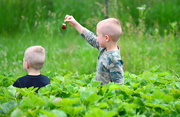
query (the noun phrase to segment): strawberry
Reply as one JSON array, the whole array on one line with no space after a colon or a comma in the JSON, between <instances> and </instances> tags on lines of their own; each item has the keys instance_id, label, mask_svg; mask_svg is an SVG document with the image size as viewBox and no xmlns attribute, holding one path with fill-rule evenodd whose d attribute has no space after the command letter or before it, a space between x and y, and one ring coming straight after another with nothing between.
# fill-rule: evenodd
<instances>
[{"instance_id":1,"label":"strawberry","mask_svg":"<svg viewBox=\"0 0 180 117\"><path fill-rule=\"evenodd\" d=\"M67 24L63 23L61 28L64 29L66 29L66 25Z\"/></svg>"}]
</instances>

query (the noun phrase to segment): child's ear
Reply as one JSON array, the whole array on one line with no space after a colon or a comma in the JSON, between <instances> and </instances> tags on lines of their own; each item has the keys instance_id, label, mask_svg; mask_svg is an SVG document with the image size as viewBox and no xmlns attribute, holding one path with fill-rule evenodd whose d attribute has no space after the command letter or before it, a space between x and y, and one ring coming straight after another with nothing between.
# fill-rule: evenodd
<instances>
[{"instance_id":1,"label":"child's ear","mask_svg":"<svg viewBox=\"0 0 180 117\"><path fill-rule=\"evenodd\" d=\"M111 39L110 38L109 35L105 35L105 38L107 42Z\"/></svg>"},{"instance_id":2,"label":"child's ear","mask_svg":"<svg viewBox=\"0 0 180 117\"><path fill-rule=\"evenodd\" d=\"M27 62L25 62L25 66L27 70L30 66L31 65Z\"/></svg>"}]
</instances>

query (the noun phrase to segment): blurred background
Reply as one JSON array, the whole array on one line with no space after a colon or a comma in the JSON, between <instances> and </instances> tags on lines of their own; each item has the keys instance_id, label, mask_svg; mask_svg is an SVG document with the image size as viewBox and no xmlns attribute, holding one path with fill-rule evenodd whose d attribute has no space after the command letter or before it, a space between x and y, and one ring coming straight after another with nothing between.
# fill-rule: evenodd
<instances>
[{"instance_id":1,"label":"blurred background","mask_svg":"<svg viewBox=\"0 0 180 117\"><path fill-rule=\"evenodd\" d=\"M45 74L49 72L60 72L62 69L73 72L77 72L81 74L90 74L95 72L98 53L98 51L86 43L74 28L67 24L67 28L64 30L60 29L66 14L73 15L78 22L95 33L96 25L99 21L105 19L105 16L117 18L121 23L123 30L123 34L119 42L119 45L121 49L121 55L124 62L124 68L126 72L130 72L136 74L138 74L155 66L159 66L160 70L167 70L176 74L180 73L180 0L83 0L38 0L1 0L0 5L0 73L4 75L9 75L20 76L27 73L22 69L22 61L24 52L27 47L35 45L41 45L46 48L47 60L41 72Z\"/></svg>"}]
</instances>

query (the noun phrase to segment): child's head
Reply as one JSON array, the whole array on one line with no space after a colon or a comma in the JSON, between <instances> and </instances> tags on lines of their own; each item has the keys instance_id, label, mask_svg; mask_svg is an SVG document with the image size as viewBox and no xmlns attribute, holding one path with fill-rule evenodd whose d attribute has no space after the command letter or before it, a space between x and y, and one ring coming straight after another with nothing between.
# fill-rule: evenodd
<instances>
[{"instance_id":1,"label":"child's head","mask_svg":"<svg viewBox=\"0 0 180 117\"><path fill-rule=\"evenodd\" d=\"M28 64L28 68L29 67L36 70L40 70L42 68L45 61L45 49L41 46L32 46L28 48L27 48L24 54L24 64L26 63Z\"/></svg>"},{"instance_id":2,"label":"child's head","mask_svg":"<svg viewBox=\"0 0 180 117\"><path fill-rule=\"evenodd\" d=\"M110 41L117 42L118 42L119 39L121 34L122 34L122 29L120 24L118 20L114 18L109 18L104 20L103 20L98 23L97 26L97 33L98 37L100 34L102 37L109 36L109 38L112 40Z\"/></svg>"}]
</instances>

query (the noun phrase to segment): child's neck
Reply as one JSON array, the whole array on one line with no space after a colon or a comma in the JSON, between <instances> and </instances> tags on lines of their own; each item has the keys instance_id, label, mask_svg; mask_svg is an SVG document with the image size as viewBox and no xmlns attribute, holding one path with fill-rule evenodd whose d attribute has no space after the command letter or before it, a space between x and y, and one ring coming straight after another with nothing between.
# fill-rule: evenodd
<instances>
[{"instance_id":1,"label":"child's neck","mask_svg":"<svg viewBox=\"0 0 180 117\"><path fill-rule=\"evenodd\" d=\"M119 49L117 45L110 45L106 47L107 52L108 51L112 51L117 50Z\"/></svg>"},{"instance_id":2,"label":"child's neck","mask_svg":"<svg viewBox=\"0 0 180 117\"><path fill-rule=\"evenodd\" d=\"M28 75L40 75L40 70L29 69L27 72L28 72Z\"/></svg>"}]
</instances>

